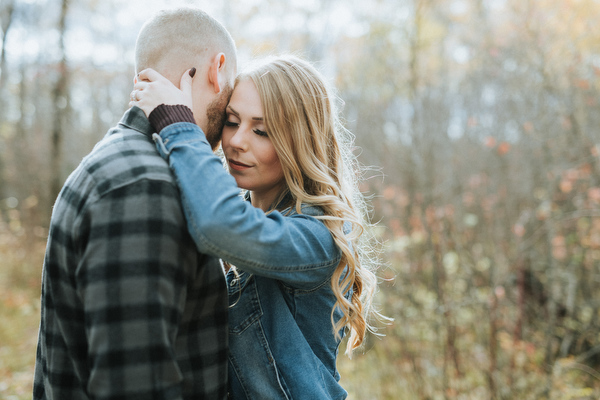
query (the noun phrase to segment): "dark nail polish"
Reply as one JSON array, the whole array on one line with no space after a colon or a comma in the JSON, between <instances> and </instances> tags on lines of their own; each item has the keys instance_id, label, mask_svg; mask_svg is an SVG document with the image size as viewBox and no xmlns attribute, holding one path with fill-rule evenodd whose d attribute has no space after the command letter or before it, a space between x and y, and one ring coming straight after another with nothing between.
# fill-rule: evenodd
<instances>
[{"instance_id":1,"label":"dark nail polish","mask_svg":"<svg viewBox=\"0 0 600 400\"><path fill-rule=\"evenodd\" d=\"M190 77L192 77L193 78L196 72L196 68L194 66L189 72Z\"/></svg>"}]
</instances>

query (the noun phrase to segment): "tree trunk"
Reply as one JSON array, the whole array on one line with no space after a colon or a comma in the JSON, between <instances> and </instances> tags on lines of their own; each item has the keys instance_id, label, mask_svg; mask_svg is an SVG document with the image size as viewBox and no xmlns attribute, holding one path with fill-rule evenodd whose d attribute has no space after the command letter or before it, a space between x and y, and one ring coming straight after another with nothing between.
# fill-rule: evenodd
<instances>
[{"instance_id":1,"label":"tree trunk","mask_svg":"<svg viewBox=\"0 0 600 400\"><path fill-rule=\"evenodd\" d=\"M5 86L7 81L6 54L6 39L13 20L14 8L14 0L4 6L1 12L0 16L1 20L2 38L0 52L0 93L2 92Z\"/></svg>"},{"instance_id":2,"label":"tree trunk","mask_svg":"<svg viewBox=\"0 0 600 400\"><path fill-rule=\"evenodd\" d=\"M0 45L0 117L0 121L4 121L4 113L6 109L6 101L5 88L8 76L7 72L6 57L6 39L13 20L14 6L14 0L13 0L3 6L0 12L0 21L2 33L2 39ZM4 170L2 158L0 156L0 198L4 197L3 192L4 188L2 182L6 182L3 178L3 172Z\"/></svg>"},{"instance_id":3,"label":"tree trunk","mask_svg":"<svg viewBox=\"0 0 600 400\"><path fill-rule=\"evenodd\" d=\"M66 30L66 20L69 4L69 0L62 0L61 16L59 22L59 50L61 55L61 59L58 66L58 72L59 76L52 92L54 112L54 121L51 138L51 159L50 166L51 170L50 197L52 199L56 198L61 189L63 181L61 170L63 160L62 147L63 147L64 133L69 106L69 94L68 71L64 41Z\"/></svg>"}]
</instances>

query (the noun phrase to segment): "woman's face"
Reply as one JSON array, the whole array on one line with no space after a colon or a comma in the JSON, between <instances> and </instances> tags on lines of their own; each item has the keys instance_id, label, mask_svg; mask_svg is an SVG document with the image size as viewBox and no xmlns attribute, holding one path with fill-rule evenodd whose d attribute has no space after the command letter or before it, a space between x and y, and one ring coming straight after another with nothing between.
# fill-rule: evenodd
<instances>
[{"instance_id":1,"label":"woman's face","mask_svg":"<svg viewBox=\"0 0 600 400\"><path fill-rule=\"evenodd\" d=\"M265 209L270 206L282 190L285 184L282 166L265 128L262 106L258 91L252 80L246 79L239 82L234 90L226 110L227 118L223 129L222 146L228 165L230 173L234 176L239 187L251 191L252 203L256 206Z\"/></svg>"}]
</instances>

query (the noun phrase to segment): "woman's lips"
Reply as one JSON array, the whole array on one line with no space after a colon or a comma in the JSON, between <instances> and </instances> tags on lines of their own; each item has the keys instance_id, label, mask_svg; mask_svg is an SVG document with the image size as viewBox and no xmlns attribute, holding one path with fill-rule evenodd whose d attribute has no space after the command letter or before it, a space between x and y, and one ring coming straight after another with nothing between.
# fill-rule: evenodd
<instances>
[{"instance_id":1,"label":"woman's lips","mask_svg":"<svg viewBox=\"0 0 600 400\"><path fill-rule=\"evenodd\" d=\"M229 164L232 169L240 171L252 167L250 166L233 160L229 160Z\"/></svg>"}]
</instances>

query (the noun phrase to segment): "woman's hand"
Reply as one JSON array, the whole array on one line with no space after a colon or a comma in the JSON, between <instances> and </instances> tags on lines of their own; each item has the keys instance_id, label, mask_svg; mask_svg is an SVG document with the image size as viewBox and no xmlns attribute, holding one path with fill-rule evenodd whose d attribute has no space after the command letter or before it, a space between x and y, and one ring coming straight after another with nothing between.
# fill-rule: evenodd
<instances>
[{"instance_id":1,"label":"woman's hand","mask_svg":"<svg viewBox=\"0 0 600 400\"><path fill-rule=\"evenodd\" d=\"M149 68L142 71L137 75L133 90L130 95L130 107L135 106L141 108L148 117L153 110L158 106L162 104L169 105L184 105L193 110L192 105L192 80L196 70L195 68L185 71L181 78L179 89L170 81L155 70Z\"/></svg>"}]
</instances>

